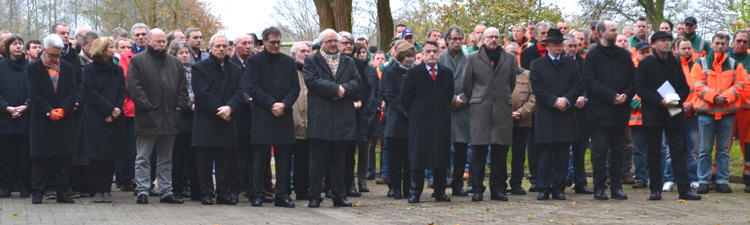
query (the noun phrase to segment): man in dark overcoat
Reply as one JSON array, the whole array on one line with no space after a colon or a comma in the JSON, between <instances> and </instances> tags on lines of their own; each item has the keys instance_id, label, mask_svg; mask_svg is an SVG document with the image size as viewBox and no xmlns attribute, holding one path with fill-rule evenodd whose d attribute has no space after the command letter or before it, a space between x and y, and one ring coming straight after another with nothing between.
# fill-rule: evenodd
<instances>
[{"instance_id":1,"label":"man in dark overcoat","mask_svg":"<svg viewBox=\"0 0 750 225\"><path fill-rule=\"evenodd\" d=\"M446 174L450 167L451 149L451 107L454 97L454 84L452 71L439 65L438 61L439 47L437 42L428 40L423 48L424 62L408 70L404 78L400 93L401 104L409 116L409 163L411 167L411 186L409 203L418 203L424 186L425 169L434 169L434 190L435 201L448 202L452 199L444 193L447 186Z\"/></svg>"},{"instance_id":2,"label":"man in dark overcoat","mask_svg":"<svg viewBox=\"0 0 750 225\"><path fill-rule=\"evenodd\" d=\"M293 113L292 106L298 97L300 89L299 81L296 71L296 65L293 58L280 52L281 32L275 27L271 27L264 30L262 34L265 50L249 57L247 67L249 81L245 86L253 100L252 142L254 146L252 178L253 178L253 189L252 206L262 206L262 202L265 195L265 188L267 169L264 162L271 153L271 147L274 147L274 156L276 164L276 183L274 188L276 199L275 206L295 208L294 204L289 196L289 190L291 162L291 144L295 144Z\"/></svg>"}]
</instances>

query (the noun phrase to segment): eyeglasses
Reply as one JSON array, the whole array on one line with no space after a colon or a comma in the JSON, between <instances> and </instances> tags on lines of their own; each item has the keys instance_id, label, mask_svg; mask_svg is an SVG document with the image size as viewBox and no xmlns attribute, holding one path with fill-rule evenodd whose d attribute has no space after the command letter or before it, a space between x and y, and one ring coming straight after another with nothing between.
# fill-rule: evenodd
<instances>
[{"instance_id":1,"label":"eyeglasses","mask_svg":"<svg viewBox=\"0 0 750 225\"><path fill-rule=\"evenodd\" d=\"M266 41L271 45L279 45L281 42L282 41Z\"/></svg>"},{"instance_id":2,"label":"eyeglasses","mask_svg":"<svg viewBox=\"0 0 750 225\"><path fill-rule=\"evenodd\" d=\"M348 45L346 46L350 45L353 45L353 42L347 41L343 42L340 43L343 45Z\"/></svg>"},{"instance_id":3,"label":"eyeglasses","mask_svg":"<svg viewBox=\"0 0 750 225\"><path fill-rule=\"evenodd\" d=\"M499 36L485 36L486 39L499 39Z\"/></svg>"},{"instance_id":4,"label":"eyeglasses","mask_svg":"<svg viewBox=\"0 0 750 225\"><path fill-rule=\"evenodd\" d=\"M50 58L60 58L61 56L61 54L50 54L50 53L45 51L45 54Z\"/></svg>"},{"instance_id":5,"label":"eyeglasses","mask_svg":"<svg viewBox=\"0 0 750 225\"><path fill-rule=\"evenodd\" d=\"M750 42L749 40L745 40L735 39L735 42L743 44L747 44L750 43Z\"/></svg>"}]
</instances>

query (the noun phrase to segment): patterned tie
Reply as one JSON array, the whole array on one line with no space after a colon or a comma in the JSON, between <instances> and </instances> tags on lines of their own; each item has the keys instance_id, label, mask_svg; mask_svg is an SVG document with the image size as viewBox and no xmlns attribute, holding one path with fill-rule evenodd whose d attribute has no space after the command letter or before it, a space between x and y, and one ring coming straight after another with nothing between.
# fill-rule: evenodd
<instances>
[{"instance_id":1,"label":"patterned tie","mask_svg":"<svg viewBox=\"0 0 750 225\"><path fill-rule=\"evenodd\" d=\"M436 70L435 68L431 68L430 71L431 78L434 80L432 81L436 81Z\"/></svg>"}]
</instances>

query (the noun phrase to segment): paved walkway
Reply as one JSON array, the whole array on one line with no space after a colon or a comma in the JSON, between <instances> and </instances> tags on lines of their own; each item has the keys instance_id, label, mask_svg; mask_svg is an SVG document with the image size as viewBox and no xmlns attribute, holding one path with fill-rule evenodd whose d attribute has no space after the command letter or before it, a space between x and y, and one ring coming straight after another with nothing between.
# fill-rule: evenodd
<instances>
[{"instance_id":1,"label":"paved walkway","mask_svg":"<svg viewBox=\"0 0 750 225\"><path fill-rule=\"evenodd\" d=\"M544 201L535 201L536 193L531 193L525 196L511 196L508 202L488 200L478 203L471 202L469 197L454 197L450 203L436 203L429 196L432 190L426 190L422 197L423 204L408 204L406 200L395 200L385 197L388 187L369 182L371 191L358 198L348 198L358 206L347 208L335 208L329 199L325 200L320 208L312 209L306 207L307 201L295 201L297 209L279 208L266 203L263 207L252 207L245 198L237 206L214 205L205 207L197 201L188 201L182 205L159 204L157 197L151 197L149 205L137 205L131 192L113 192L113 203L92 203L90 197L78 198L75 204L59 204L47 199L41 205L32 205L29 198L20 199L15 192L11 198L0 199L0 225L21 224L303 224L499 224L737 224L750 222L750 195L742 191L743 186L733 184L734 194L709 193L700 201L678 202L676 191L664 193L662 201L647 201L648 190L643 189L633 190L629 185L624 189L630 200L595 201L592 195L577 195L568 190L567 201L552 200ZM489 200L489 194L485 192L485 198Z\"/></svg>"}]
</instances>

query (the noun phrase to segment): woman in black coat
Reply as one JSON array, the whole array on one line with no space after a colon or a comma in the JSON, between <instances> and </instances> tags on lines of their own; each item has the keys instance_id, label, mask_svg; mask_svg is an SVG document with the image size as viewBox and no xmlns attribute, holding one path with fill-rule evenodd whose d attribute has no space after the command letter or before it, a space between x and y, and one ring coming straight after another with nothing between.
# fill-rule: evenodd
<instances>
[{"instance_id":1,"label":"woman in black coat","mask_svg":"<svg viewBox=\"0 0 750 225\"><path fill-rule=\"evenodd\" d=\"M57 191L56 201L62 203L75 203L67 194L68 189L68 175L74 146L75 134L75 120L67 113L73 111L77 89L76 84L75 69L73 65L59 59L63 47L62 40L59 36L53 34L46 37L44 41L45 48L41 58L27 67L27 87L29 94L31 111L30 126L30 155L33 161L31 180L33 204L41 204L44 191L48 183Z\"/></svg>"},{"instance_id":2,"label":"woman in black coat","mask_svg":"<svg viewBox=\"0 0 750 225\"><path fill-rule=\"evenodd\" d=\"M94 62L85 66L83 74L82 89L87 100L82 113L81 139L79 156L90 158L91 172L91 190L94 194L93 203L107 203L112 201L110 193L112 176L115 166L116 159L128 156L125 121L122 111L126 90L122 67L113 63L114 53L113 40L108 37L93 40L91 52Z\"/></svg>"},{"instance_id":3,"label":"woman in black coat","mask_svg":"<svg viewBox=\"0 0 750 225\"><path fill-rule=\"evenodd\" d=\"M23 48L24 44L22 38L16 34L13 34L6 39L5 46L9 55L7 59L0 61L0 198L10 197L11 190L14 184L12 177L14 173L18 175L15 182L21 189L21 197L29 197L30 191L31 160L29 154L29 129L28 96L27 88L25 83L26 77L26 68L29 61L24 57Z\"/></svg>"},{"instance_id":4,"label":"woman in black coat","mask_svg":"<svg viewBox=\"0 0 750 225\"><path fill-rule=\"evenodd\" d=\"M416 53L414 46L405 42L400 44L396 48L396 58L395 65L389 68L383 76L383 82L386 90L384 98L387 104L386 115L387 117L384 135L387 140L386 143L389 150L388 158L389 166L389 184L390 188L393 192L394 199L401 199L405 196L409 198L409 191L411 187L411 177L408 153L409 123L409 117L406 111L401 104L400 93L402 82L406 73L407 69L412 68Z\"/></svg>"}]
</instances>

